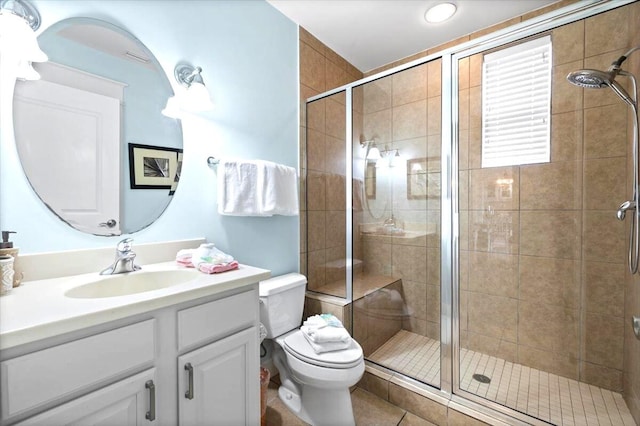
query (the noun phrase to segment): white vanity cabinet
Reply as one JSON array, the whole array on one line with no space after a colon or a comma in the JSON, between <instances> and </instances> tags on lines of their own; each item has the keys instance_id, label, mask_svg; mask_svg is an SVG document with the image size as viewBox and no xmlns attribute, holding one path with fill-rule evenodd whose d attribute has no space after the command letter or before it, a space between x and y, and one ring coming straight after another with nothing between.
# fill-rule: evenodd
<instances>
[{"instance_id":1,"label":"white vanity cabinet","mask_svg":"<svg viewBox=\"0 0 640 426\"><path fill-rule=\"evenodd\" d=\"M257 322L257 312L246 307L257 305L257 294L253 291L236 295L226 299L214 301L178 312L178 346L184 354L178 357L178 397L179 425L184 426L195 426L207 424L234 425L254 425L259 423L259 340ZM201 343L215 341L203 347Z\"/></svg>"},{"instance_id":2,"label":"white vanity cabinet","mask_svg":"<svg viewBox=\"0 0 640 426\"><path fill-rule=\"evenodd\" d=\"M178 366L184 379L179 381L179 425L184 426L192 426L208 424L233 425L247 425L258 424L259 395L256 383L258 370L254 353L257 347L257 339L255 327L243 331L179 357Z\"/></svg>"},{"instance_id":3,"label":"white vanity cabinet","mask_svg":"<svg viewBox=\"0 0 640 426\"><path fill-rule=\"evenodd\" d=\"M259 347L258 334L259 314L257 282L236 288L227 288L216 293L120 319L111 327L107 324L81 330L66 337L58 337L54 346L36 343L27 346L24 352L19 346L3 356L0 365L0 426L19 424L53 426L74 424L91 425L181 425L186 426L208 424L235 425L254 425L260 423L259 374Z\"/></svg>"},{"instance_id":4,"label":"white vanity cabinet","mask_svg":"<svg viewBox=\"0 0 640 426\"><path fill-rule=\"evenodd\" d=\"M151 369L118 382L82 397L44 412L19 423L20 426L33 426L76 425L131 426L142 425L146 422L155 420L156 411L155 400L155 370Z\"/></svg>"}]
</instances>

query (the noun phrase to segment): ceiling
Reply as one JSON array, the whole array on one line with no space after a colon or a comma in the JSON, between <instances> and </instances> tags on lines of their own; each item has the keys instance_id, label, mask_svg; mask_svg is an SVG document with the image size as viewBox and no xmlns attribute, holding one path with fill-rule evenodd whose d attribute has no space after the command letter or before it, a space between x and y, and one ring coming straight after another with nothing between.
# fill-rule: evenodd
<instances>
[{"instance_id":1,"label":"ceiling","mask_svg":"<svg viewBox=\"0 0 640 426\"><path fill-rule=\"evenodd\" d=\"M303 27L361 71L366 72L389 63L481 29L553 3L558 0L520 0L516 1L496 0L446 0L457 5L457 13L448 21L437 24L429 24L424 19L426 9L444 0L266 0L293 21Z\"/></svg>"}]
</instances>

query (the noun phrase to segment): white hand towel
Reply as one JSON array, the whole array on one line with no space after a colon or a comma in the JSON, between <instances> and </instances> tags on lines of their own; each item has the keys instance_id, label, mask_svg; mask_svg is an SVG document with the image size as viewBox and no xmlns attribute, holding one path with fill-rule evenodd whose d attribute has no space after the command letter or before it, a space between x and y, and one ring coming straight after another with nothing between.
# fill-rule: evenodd
<instances>
[{"instance_id":1,"label":"white hand towel","mask_svg":"<svg viewBox=\"0 0 640 426\"><path fill-rule=\"evenodd\" d=\"M261 192L259 186L259 180L258 165L254 162L228 161L222 161L218 166L218 213L223 215L242 216L265 216L261 211Z\"/></svg>"},{"instance_id":2,"label":"white hand towel","mask_svg":"<svg viewBox=\"0 0 640 426\"><path fill-rule=\"evenodd\" d=\"M261 212L265 215L281 215L294 216L299 214L297 179L297 174L294 168L272 162L264 161L260 161L258 168L258 172L261 177L261 185L260 189L261 193Z\"/></svg>"},{"instance_id":3,"label":"white hand towel","mask_svg":"<svg viewBox=\"0 0 640 426\"><path fill-rule=\"evenodd\" d=\"M330 326L318 328L310 327L302 325L300 329L311 341L318 344L336 342L350 342L351 337L348 331L342 327L332 327Z\"/></svg>"},{"instance_id":4,"label":"white hand towel","mask_svg":"<svg viewBox=\"0 0 640 426\"><path fill-rule=\"evenodd\" d=\"M303 335L314 351L318 354L326 352L336 351L346 349L351 346L351 341L343 342L342 341L321 343L320 344L313 342L307 334L303 332Z\"/></svg>"}]
</instances>

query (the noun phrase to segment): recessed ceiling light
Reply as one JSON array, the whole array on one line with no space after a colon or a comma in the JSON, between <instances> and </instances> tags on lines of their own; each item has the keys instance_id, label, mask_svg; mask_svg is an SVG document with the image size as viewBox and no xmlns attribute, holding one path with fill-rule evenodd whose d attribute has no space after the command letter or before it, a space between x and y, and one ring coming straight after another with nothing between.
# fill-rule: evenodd
<instances>
[{"instance_id":1,"label":"recessed ceiling light","mask_svg":"<svg viewBox=\"0 0 640 426\"><path fill-rule=\"evenodd\" d=\"M456 6L451 3L441 3L432 7L426 11L425 16L425 20L430 23L437 23L442 22L448 19L454 15L456 11Z\"/></svg>"}]
</instances>

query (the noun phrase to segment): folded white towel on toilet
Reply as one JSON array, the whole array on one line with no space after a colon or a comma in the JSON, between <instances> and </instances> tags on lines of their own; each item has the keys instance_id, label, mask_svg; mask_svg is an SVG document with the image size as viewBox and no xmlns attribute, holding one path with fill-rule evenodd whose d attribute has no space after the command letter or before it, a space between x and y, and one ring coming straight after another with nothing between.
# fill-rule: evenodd
<instances>
[{"instance_id":1,"label":"folded white towel on toilet","mask_svg":"<svg viewBox=\"0 0 640 426\"><path fill-rule=\"evenodd\" d=\"M309 339L315 343L342 342L350 342L351 337L348 331L343 327L337 327L329 326L318 328L311 327L303 325L300 329L305 335Z\"/></svg>"},{"instance_id":2,"label":"folded white towel on toilet","mask_svg":"<svg viewBox=\"0 0 640 426\"><path fill-rule=\"evenodd\" d=\"M303 332L303 335L306 339L310 345L317 354L347 349L351 346L351 337L347 342L341 341L331 342L317 343L311 340L309 336Z\"/></svg>"}]
</instances>

